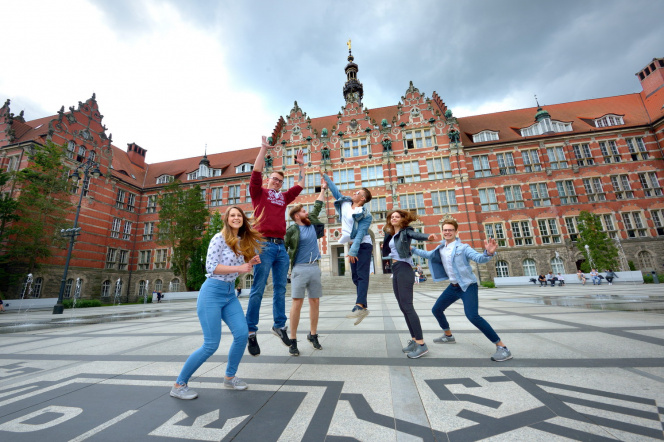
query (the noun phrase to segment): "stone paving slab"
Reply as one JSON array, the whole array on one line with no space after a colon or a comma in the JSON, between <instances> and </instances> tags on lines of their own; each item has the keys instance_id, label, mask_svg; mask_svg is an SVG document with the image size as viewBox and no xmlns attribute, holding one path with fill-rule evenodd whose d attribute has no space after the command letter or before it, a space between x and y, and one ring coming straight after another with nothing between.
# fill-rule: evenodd
<instances>
[{"instance_id":1,"label":"stone paving slab","mask_svg":"<svg viewBox=\"0 0 664 442\"><path fill-rule=\"evenodd\" d=\"M494 346L466 320L460 301L447 310L458 344L439 345L432 342L441 332L430 310L441 290L428 282L415 287L415 301L430 352L420 359L410 360L400 351L410 337L393 293L372 293L369 297L370 314L358 327L345 317L354 300L349 296L322 297L319 333L323 351L314 350L307 341L309 310L305 302L298 334L301 357L293 357L271 332L271 298L264 298L258 336L262 354L253 358L246 352L237 374L251 384L248 391L229 391L221 384L231 337L224 325L220 349L193 376L189 385L200 393L195 401L182 401L169 397L169 390L188 355L203 342L193 301L71 310L55 317L48 310L0 314L0 441L236 440L241 441L344 441L599 440L663 440L664 410L664 285L577 286L556 288L514 287L480 291L480 313L490 322L515 356L502 364L490 361ZM240 299L246 309L247 298Z\"/></svg>"}]
</instances>

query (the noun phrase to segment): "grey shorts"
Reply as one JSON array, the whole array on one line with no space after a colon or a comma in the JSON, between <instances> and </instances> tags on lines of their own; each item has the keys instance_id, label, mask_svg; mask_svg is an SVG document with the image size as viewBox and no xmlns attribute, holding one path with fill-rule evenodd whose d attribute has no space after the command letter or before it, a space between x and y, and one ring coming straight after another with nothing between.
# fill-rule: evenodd
<instances>
[{"instance_id":1,"label":"grey shorts","mask_svg":"<svg viewBox=\"0 0 664 442\"><path fill-rule=\"evenodd\" d=\"M298 264L294 266L291 275L292 298L296 298L300 299L305 297L305 289L307 292L309 298L318 298L322 297L321 271L317 262L313 264Z\"/></svg>"}]
</instances>

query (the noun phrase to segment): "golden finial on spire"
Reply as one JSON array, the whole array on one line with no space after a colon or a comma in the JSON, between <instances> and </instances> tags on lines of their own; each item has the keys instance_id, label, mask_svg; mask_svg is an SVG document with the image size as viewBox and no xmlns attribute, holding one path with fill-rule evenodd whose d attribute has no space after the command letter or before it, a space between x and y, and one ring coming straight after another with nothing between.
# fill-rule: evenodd
<instances>
[{"instance_id":1,"label":"golden finial on spire","mask_svg":"<svg viewBox=\"0 0 664 442\"><path fill-rule=\"evenodd\" d=\"M347 45L350 52L351 50L351 39L349 39L347 43Z\"/></svg>"}]
</instances>

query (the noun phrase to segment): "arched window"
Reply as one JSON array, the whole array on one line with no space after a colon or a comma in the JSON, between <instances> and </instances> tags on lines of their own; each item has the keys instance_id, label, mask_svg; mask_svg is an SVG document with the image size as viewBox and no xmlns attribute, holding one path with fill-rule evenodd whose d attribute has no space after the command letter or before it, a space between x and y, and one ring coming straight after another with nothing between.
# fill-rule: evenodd
<instances>
[{"instance_id":1,"label":"arched window","mask_svg":"<svg viewBox=\"0 0 664 442\"><path fill-rule=\"evenodd\" d=\"M252 287L254 278L252 274L248 274L246 277L245 282L245 288L249 289Z\"/></svg>"},{"instance_id":2,"label":"arched window","mask_svg":"<svg viewBox=\"0 0 664 442\"><path fill-rule=\"evenodd\" d=\"M523 260L523 266L524 276L535 277L533 276L538 276L536 268L536 264L534 260L530 258L528 258Z\"/></svg>"},{"instance_id":3,"label":"arched window","mask_svg":"<svg viewBox=\"0 0 664 442\"><path fill-rule=\"evenodd\" d=\"M156 279L154 285L154 291L159 292L163 291L162 290L163 283L161 279Z\"/></svg>"},{"instance_id":4,"label":"arched window","mask_svg":"<svg viewBox=\"0 0 664 442\"><path fill-rule=\"evenodd\" d=\"M170 284L169 291L174 292L178 292L180 289L179 284L180 286L180 281L178 278L174 278L171 282Z\"/></svg>"},{"instance_id":5,"label":"arched window","mask_svg":"<svg viewBox=\"0 0 664 442\"><path fill-rule=\"evenodd\" d=\"M101 297L109 297L110 295L110 286L111 284L110 280L105 280L104 282L103 280L101 291Z\"/></svg>"},{"instance_id":6,"label":"arched window","mask_svg":"<svg viewBox=\"0 0 664 442\"><path fill-rule=\"evenodd\" d=\"M508 277L509 275L508 264L505 260L501 260L496 262L496 272L498 277Z\"/></svg>"},{"instance_id":7,"label":"arched window","mask_svg":"<svg viewBox=\"0 0 664 442\"><path fill-rule=\"evenodd\" d=\"M146 292L146 282L145 280L141 280L139 283L138 297L141 298L142 298L145 296Z\"/></svg>"},{"instance_id":8,"label":"arched window","mask_svg":"<svg viewBox=\"0 0 664 442\"><path fill-rule=\"evenodd\" d=\"M63 297L66 298L70 298L72 293L72 288L74 281L72 278L70 278L66 281L64 293Z\"/></svg>"},{"instance_id":9,"label":"arched window","mask_svg":"<svg viewBox=\"0 0 664 442\"><path fill-rule=\"evenodd\" d=\"M562 258L558 257L555 257L550 260L551 265L551 269L554 274L560 273L564 275L565 271L564 266Z\"/></svg>"},{"instance_id":10,"label":"arched window","mask_svg":"<svg viewBox=\"0 0 664 442\"><path fill-rule=\"evenodd\" d=\"M651 254L649 252L645 251L640 251L637 255L640 270L646 270L651 269L654 267Z\"/></svg>"},{"instance_id":11,"label":"arched window","mask_svg":"<svg viewBox=\"0 0 664 442\"><path fill-rule=\"evenodd\" d=\"M33 286L32 297L37 298L39 298L41 294L43 282L43 277L39 277L34 280Z\"/></svg>"}]
</instances>

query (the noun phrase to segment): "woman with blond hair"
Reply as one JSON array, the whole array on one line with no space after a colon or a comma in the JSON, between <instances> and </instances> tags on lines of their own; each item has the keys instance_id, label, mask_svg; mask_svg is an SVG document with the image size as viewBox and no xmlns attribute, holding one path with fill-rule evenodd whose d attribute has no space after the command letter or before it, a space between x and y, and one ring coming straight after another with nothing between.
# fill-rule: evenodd
<instances>
[{"instance_id":1,"label":"woman with blond hair","mask_svg":"<svg viewBox=\"0 0 664 442\"><path fill-rule=\"evenodd\" d=\"M225 212L222 231L214 236L210 242L206 260L207 279L202 286L197 300L197 312L203 333L204 341L202 346L191 354L185 363L177 380L170 393L174 397L187 400L196 398L199 394L188 387L188 381L193 374L218 348L221 337L221 321L225 322L233 336L233 341L229 350L228 359L223 385L234 390L245 390L249 386L235 375L247 344L248 328L243 310L238 299L235 295L234 282L239 274L251 272L253 265L260 263L260 243L263 239L259 232L255 230L244 213L239 207L231 206Z\"/></svg>"},{"instance_id":2,"label":"woman with blond hair","mask_svg":"<svg viewBox=\"0 0 664 442\"><path fill-rule=\"evenodd\" d=\"M424 342L422 329L419 318L413 306L413 291L414 279L413 262L410 244L412 240L423 241L435 241L437 236L416 232L409 224L418 219L416 215L404 210L397 209L388 213L387 218L388 222L384 228L385 236L382 251L384 257L390 257L392 261L392 284L395 295L411 335L411 339L402 350L409 358L418 358L428 353L428 348Z\"/></svg>"}]
</instances>

